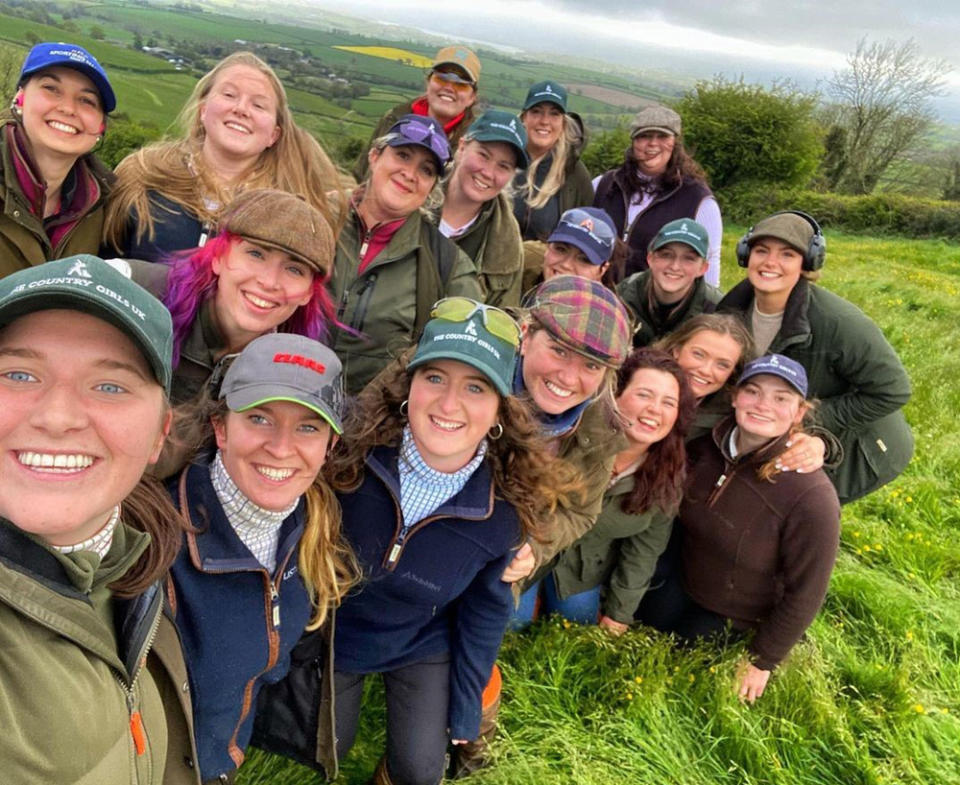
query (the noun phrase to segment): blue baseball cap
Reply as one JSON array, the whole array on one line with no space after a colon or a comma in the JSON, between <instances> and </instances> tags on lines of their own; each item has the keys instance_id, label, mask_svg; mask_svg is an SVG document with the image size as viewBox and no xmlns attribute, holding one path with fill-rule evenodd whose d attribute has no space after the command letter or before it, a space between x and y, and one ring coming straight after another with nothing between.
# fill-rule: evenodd
<instances>
[{"instance_id":1,"label":"blue baseball cap","mask_svg":"<svg viewBox=\"0 0 960 785\"><path fill-rule=\"evenodd\" d=\"M548 238L548 242L563 242L573 245L583 252L591 263L598 266L608 261L613 253L617 232L612 220L608 213L602 209L593 207L572 208L563 213L555 229Z\"/></svg>"},{"instance_id":2,"label":"blue baseball cap","mask_svg":"<svg viewBox=\"0 0 960 785\"><path fill-rule=\"evenodd\" d=\"M96 59L84 48L74 44L58 42L47 42L37 44L27 53L17 85L22 85L27 78L46 68L57 66L72 68L86 75L95 85L100 95L104 110L108 114L116 108L116 98L105 71Z\"/></svg>"},{"instance_id":3,"label":"blue baseball cap","mask_svg":"<svg viewBox=\"0 0 960 785\"><path fill-rule=\"evenodd\" d=\"M777 376L785 381L806 399L808 394L808 381L805 369L799 362L779 354L769 354L754 360L746 365L737 383L738 387L750 378L764 374Z\"/></svg>"},{"instance_id":4,"label":"blue baseball cap","mask_svg":"<svg viewBox=\"0 0 960 785\"><path fill-rule=\"evenodd\" d=\"M470 126L464 138L471 139L481 142L502 142L512 146L516 153L517 168L523 170L527 169L529 162L529 157L526 150L527 140L527 134L524 126L517 116L505 111L491 109L480 115Z\"/></svg>"},{"instance_id":5,"label":"blue baseball cap","mask_svg":"<svg viewBox=\"0 0 960 785\"><path fill-rule=\"evenodd\" d=\"M443 128L437 120L432 117L413 114L408 114L401 117L388 131L388 135L393 137L387 142L387 146L394 147L409 145L421 146L430 151L437 160L440 173L451 156L448 140Z\"/></svg>"}]
</instances>

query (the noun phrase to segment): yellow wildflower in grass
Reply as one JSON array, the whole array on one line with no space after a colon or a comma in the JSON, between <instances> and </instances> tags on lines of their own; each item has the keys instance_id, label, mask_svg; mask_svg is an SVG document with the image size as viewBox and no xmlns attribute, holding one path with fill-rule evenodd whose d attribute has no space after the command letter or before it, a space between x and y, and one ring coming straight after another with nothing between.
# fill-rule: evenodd
<instances>
[{"instance_id":1,"label":"yellow wildflower in grass","mask_svg":"<svg viewBox=\"0 0 960 785\"><path fill-rule=\"evenodd\" d=\"M913 641L914 639L914 634L912 630L907 630L905 636L908 641Z\"/></svg>"},{"instance_id":2,"label":"yellow wildflower in grass","mask_svg":"<svg viewBox=\"0 0 960 785\"><path fill-rule=\"evenodd\" d=\"M643 682L643 677L641 676L636 676L634 679L635 683L640 684L644 683Z\"/></svg>"},{"instance_id":3,"label":"yellow wildflower in grass","mask_svg":"<svg viewBox=\"0 0 960 785\"><path fill-rule=\"evenodd\" d=\"M919 703L914 705L914 710L919 714L925 714L926 712L925 708L921 703L920 705Z\"/></svg>"}]
</instances>

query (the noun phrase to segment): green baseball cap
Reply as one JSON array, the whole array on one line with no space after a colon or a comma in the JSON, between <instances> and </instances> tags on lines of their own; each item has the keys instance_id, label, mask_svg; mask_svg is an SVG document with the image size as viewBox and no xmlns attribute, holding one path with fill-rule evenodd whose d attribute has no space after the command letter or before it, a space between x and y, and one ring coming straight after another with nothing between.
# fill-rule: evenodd
<instances>
[{"instance_id":1,"label":"green baseball cap","mask_svg":"<svg viewBox=\"0 0 960 785\"><path fill-rule=\"evenodd\" d=\"M552 103L559 107L565 114L567 110L567 102L568 94L566 89L562 85L555 81L547 80L534 84L529 90L523 106L523 112L538 104L546 102Z\"/></svg>"},{"instance_id":2,"label":"green baseball cap","mask_svg":"<svg viewBox=\"0 0 960 785\"><path fill-rule=\"evenodd\" d=\"M677 242L685 244L692 248L701 257L707 257L709 242L707 231L703 225L690 218L683 218L669 222L662 227L654 238L650 245L650 250L654 251L668 244Z\"/></svg>"},{"instance_id":3,"label":"green baseball cap","mask_svg":"<svg viewBox=\"0 0 960 785\"><path fill-rule=\"evenodd\" d=\"M481 142L502 142L510 145L515 149L518 169L525 170L529 163L529 157L526 150L527 140L526 129L517 116L505 111L497 110L488 110L479 116L470 126L464 138Z\"/></svg>"},{"instance_id":4,"label":"green baseball cap","mask_svg":"<svg viewBox=\"0 0 960 785\"><path fill-rule=\"evenodd\" d=\"M20 317L36 311L55 309L76 310L99 318L115 326L130 338L143 354L158 381L169 395L172 375L171 363L173 336L171 316L164 304L132 280L130 266L126 261L118 259L107 262L93 255L81 254L20 270L0 280L0 327L6 326Z\"/></svg>"},{"instance_id":5,"label":"green baseball cap","mask_svg":"<svg viewBox=\"0 0 960 785\"><path fill-rule=\"evenodd\" d=\"M517 347L487 329L485 309L500 310L475 302L476 309L463 319L456 321L438 316L427 322L415 353L407 367L411 370L433 360L446 359L455 360L471 366L486 376L502 396L510 396L516 363ZM459 300L464 298L449 298Z\"/></svg>"}]
</instances>

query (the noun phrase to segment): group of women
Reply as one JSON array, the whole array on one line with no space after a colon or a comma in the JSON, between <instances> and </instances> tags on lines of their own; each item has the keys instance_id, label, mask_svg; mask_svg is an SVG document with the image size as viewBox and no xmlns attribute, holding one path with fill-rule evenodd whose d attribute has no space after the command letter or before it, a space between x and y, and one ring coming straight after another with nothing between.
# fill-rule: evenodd
<instances>
[{"instance_id":1,"label":"group of women","mask_svg":"<svg viewBox=\"0 0 960 785\"><path fill-rule=\"evenodd\" d=\"M473 117L481 64L461 45L439 51L423 96L386 117L358 168L363 182L347 191L319 143L295 124L277 75L253 54L232 54L200 80L182 115L185 136L136 151L109 174L92 153L117 102L104 69L80 46L40 43L29 52L11 108L0 121L3 214L0 218L0 436L6 468L0 475L0 717L21 732L0 738L0 761L10 782L229 782L251 742L321 768L331 777L354 742L366 675L383 674L388 742L373 782L438 783L452 744L457 774L483 760L498 706L496 655L505 630L549 611L620 634L639 621L692 640L722 633L747 639L738 693L752 702L821 607L836 552L840 506L895 478L909 460L913 441L901 410L911 391L903 366L876 326L853 305L817 286L826 241L812 217L788 211L760 220L737 245L747 278L723 297L702 279L718 282L720 215L701 171L683 150L679 116L662 106L638 114L624 165L594 182L578 158L583 129L556 81L532 86L519 116L493 109Z\"/></svg>"}]
</instances>

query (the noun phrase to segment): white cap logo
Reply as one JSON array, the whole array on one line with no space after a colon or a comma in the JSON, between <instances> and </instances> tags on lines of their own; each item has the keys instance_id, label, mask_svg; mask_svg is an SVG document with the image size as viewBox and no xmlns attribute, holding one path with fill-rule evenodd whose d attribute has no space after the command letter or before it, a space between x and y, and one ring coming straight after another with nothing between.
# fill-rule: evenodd
<instances>
[{"instance_id":1,"label":"white cap logo","mask_svg":"<svg viewBox=\"0 0 960 785\"><path fill-rule=\"evenodd\" d=\"M465 329L465 333L477 337L477 332L475 327L473 321L467 321Z\"/></svg>"},{"instance_id":2,"label":"white cap logo","mask_svg":"<svg viewBox=\"0 0 960 785\"><path fill-rule=\"evenodd\" d=\"M87 269L86 264L81 260L77 260L67 272L67 276L74 276L88 279L93 277Z\"/></svg>"}]
</instances>

